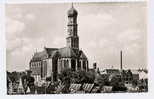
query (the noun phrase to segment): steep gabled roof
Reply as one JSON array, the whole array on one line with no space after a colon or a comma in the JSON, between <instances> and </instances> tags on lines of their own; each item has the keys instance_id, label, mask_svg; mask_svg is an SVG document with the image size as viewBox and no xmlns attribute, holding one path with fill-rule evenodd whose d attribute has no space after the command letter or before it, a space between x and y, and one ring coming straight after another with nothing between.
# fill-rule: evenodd
<instances>
[{"instance_id":1,"label":"steep gabled roof","mask_svg":"<svg viewBox=\"0 0 154 99\"><path fill-rule=\"evenodd\" d=\"M46 52L49 56L49 57L53 57L53 56L58 49L59 48L45 48Z\"/></svg>"},{"instance_id":2,"label":"steep gabled roof","mask_svg":"<svg viewBox=\"0 0 154 99\"><path fill-rule=\"evenodd\" d=\"M34 53L34 56L32 57L32 61L38 61L42 59L46 56L46 51L40 51L42 52L38 52Z\"/></svg>"},{"instance_id":3,"label":"steep gabled roof","mask_svg":"<svg viewBox=\"0 0 154 99\"><path fill-rule=\"evenodd\" d=\"M34 53L34 56L33 56L31 61L37 61L47 58L54 56L52 55L54 51L59 50L56 48L47 48L45 47L43 51Z\"/></svg>"},{"instance_id":4,"label":"steep gabled roof","mask_svg":"<svg viewBox=\"0 0 154 99\"><path fill-rule=\"evenodd\" d=\"M33 57L31 61L37 61L47 58L51 58L56 56L57 55L61 57L78 57L83 59L87 59L86 55L84 54L82 50L80 50L78 56L73 49L69 47L59 48L61 49L55 48L47 48L45 47L43 51L39 52L36 52Z\"/></svg>"}]
</instances>

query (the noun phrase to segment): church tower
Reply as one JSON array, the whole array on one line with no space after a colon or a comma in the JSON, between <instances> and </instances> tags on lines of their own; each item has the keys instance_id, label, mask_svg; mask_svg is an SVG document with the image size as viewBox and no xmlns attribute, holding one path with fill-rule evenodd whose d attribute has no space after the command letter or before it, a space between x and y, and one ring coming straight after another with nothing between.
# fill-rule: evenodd
<instances>
[{"instance_id":1,"label":"church tower","mask_svg":"<svg viewBox=\"0 0 154 99\"><path fill-rule=\"evenodd\" d=\"M74 52L78 52L79 50L79 38L77 32L77 17L78 13L77 12L73 6L73 5L72 3L72 7L69 9L67 15L68 13L68 18L67 31L68 35L66 39L67 41L67 47L69 47L73 49L74 50L76 51Z\"/></svg>"}]
</instances>

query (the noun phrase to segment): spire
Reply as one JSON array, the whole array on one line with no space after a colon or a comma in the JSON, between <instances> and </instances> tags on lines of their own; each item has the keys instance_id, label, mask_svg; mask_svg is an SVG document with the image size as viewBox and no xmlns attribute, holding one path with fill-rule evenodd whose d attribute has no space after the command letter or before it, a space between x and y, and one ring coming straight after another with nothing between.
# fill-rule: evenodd
<instances>
[{"instance_id":1,"label":"spire","mask_svg":"<svg viewBox=\"0 0 154 99\"><path fill-rule=\"evenodd\" d=\"M71 6L73 8L74 8L73 3L72 1Z\"/></svg>"},{"instance_id":2,"label":"spire","mask_svg":"<svg viewBox=\"0 0 154 99\"><path fill-rule=\"evenodd\" d=\"M122 58L122 49L120 52L120 69L122 70L123 69Z\"/></svg>"}]
</instances>

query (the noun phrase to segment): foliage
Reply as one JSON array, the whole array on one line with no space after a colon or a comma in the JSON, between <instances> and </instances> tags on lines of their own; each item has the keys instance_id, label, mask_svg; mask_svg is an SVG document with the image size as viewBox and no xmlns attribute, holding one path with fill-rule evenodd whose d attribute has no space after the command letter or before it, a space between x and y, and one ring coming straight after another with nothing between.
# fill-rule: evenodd
<instances>
[{"instance_id":1,"label":"foliage","mask_svg":"<svg viewBox=\"0 0 154 99\"><path fill-rule=\"evenodd\" d=\"M134 87L138 85L138 81L136 80L132 80L132 84Z\"/></svg>"},{"instance_id":2,"label":"foliage","mask_svg":"<svg viewBox=\"0 0 154 99\"><path fill-rule=\"evenodd\" d=\"M110 82L110 85L113 86L112 89L113 93L115 91L127 91L127 89L124 85L124 84L121 79L120 77L119 79L119 77L115 75L116 76L113 76Z\"/></svg>"},{"instance_id":3,"label":"foliage","mask_svg":"<svg viewBox=\"0 0 154 99\"><path fill-rule=\"evenodd\" d=\"M111 86L116 86L120 83L118 82L121 82L121 78L119 78L119 77L115 75L115 76L112 77L110 83Z\"/></svg>"},{"instance_id":4,"label":"foliage","mask_svg":"<svg viewBox=\"0 0 154 99\"><path fill-rule=\"evenodd\" d=\"M59 76L58 76L64 86L63 90L62 88L62 93L68 93L69 92L69 88L71 81L72 72L71 69L66 69L62 71L60 75L59 73Z\"/></svg>"},{"instance_id":5,"label":"foliage","mask_svg":"<svg viewBox=\"0 0 154 99\"><path fill-rule=\"evenodd\" d=\"M99 75L97 76L96 76L95 80L95 84L100 86L101 89L104 85L109 85L108 76L106 75Z\"/></svg>"},{"instance_id":6,"label":"foliage","mask_svg":"<svg viewBox=\"0 0 154 99\"><path fill-rule=\"evenodd\" d=\"M15 83L19 80L20 76L20 73L15 71L13 72L7 72L7 75L13 83Z\"/></svg>"},{"instance_id":7,"label":"foliage","mask_svg":"<svg viewBox=\"0 0 154 99\"><path fill-rule=\"evenodd\" d=\"M113 92L116 91L127 91L127 88L122 86L118 86L120 85L116 86L113 86L112 90Z\"/></svg>"},{"instance_id":8,"label":"foliage","mask_svg":"<svg viewBox=\"0 0 154 99\"><path fill-rule=\"evenodd\" d=\"M34 77L33 77L28 74L24 74L26 75L22 75L21 79L22 81L23 87L26 93L27 87L29 87L31 92L34 92L35 88L34 81L35 81Z\"/></svg>"},{"instance_id":9,"label":"foliage","mask_svg":"<svg viewBox=\"0 0 154 99\"><path fill-rule=\"evenodd\" d=\"M94 83L95 77L95 76L94 72L89 71L87 72L81 70L75 71L75 72L70 69L66 69L62 71L60 75L59 73L59 76L58 76L62 83L65 87L64 87L62 92L65 93L69 92L69 89L68 89L70 85L70 83L76 83L80 84L87 83Z\"/></svg>"}]
</instances>

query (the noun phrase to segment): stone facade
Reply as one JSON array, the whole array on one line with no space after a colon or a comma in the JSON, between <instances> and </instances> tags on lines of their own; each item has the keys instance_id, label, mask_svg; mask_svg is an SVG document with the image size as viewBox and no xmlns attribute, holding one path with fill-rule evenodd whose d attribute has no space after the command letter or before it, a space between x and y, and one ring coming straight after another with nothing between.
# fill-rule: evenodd
<instances>
[{"instance_id":1,"label":"stone facade","mask_svg":"<svg viewBox=\"0 0 154 99\"><path fill-rule=\"evenodd\" d=\"M68 21L67 28L68 26L67 33L68 34L66 40L67 44L66 47L58 49L59 48L48 48L44 47L44 49L42 52L38 52L34 53L34 54L31 60L30 61L29 66L30 64L30 70L32 71L32 75L33 75L36 81L43 80L41 79L46 79L46 77L51 77L53 81L57 81L57 75L61 73L64 69L70 68L73 71L82 70L87 71L88 69L88 60L86 56L83 51L79 49L79 39L77 31L77 17L78 13L77 12L73 6L72 4L72 6L68 11Z\"/></svg>"}]
</instances>

